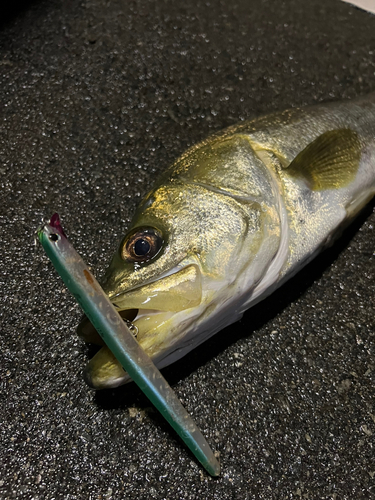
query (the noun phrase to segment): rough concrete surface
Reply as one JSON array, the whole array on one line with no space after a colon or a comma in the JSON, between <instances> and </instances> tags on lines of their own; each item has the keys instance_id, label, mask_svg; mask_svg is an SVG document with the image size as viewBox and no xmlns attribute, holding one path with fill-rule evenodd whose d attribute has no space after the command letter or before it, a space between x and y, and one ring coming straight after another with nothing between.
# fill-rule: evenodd
<instances>
[{"instance_id":1,"label":"rough concrete surface","mask_svg":"<svg viewBox=\"0 0 375 500\"><path fill-rule=\"evenodd\" d=\"M81 313L41 250L33 251L33 233L43 217L58 211L73 244L100 277L134 210L159 173L189 145L230 124L274 110L338 99L348 99L375 90L375 17L338 0L238 0L130 1L114 0L42 0L2 4L0 20L0 102L1 236L0 499L349 499L375 499L375 397L374 274L375 217L373 203L338 242L271 297L248 312L240 322L229 327L163 373L220 457L223 472L218 479L211 479L134 385L95 394L85 385L81 373L91 351L74 335Z\"/></svg>"}]
</instances>

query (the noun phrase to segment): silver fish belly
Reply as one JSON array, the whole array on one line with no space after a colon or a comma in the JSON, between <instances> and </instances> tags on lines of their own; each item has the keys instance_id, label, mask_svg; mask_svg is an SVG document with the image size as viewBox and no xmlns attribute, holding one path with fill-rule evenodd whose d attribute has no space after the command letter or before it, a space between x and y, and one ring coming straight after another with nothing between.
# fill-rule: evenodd
<instances>
[{"instance_id":1,"label":"silver fish belly","mask_svg":"<svg viewBox=\"0 0 375 500\"><path fill-rule=\"evenodd\" d=\"M269 294L295 273L335 239L343 225L348 224L375 194L375 94L353 101L323 104L303 109L293 109L259 118L224 130L191 148L166 170L139 206L129 229L112 260L104 279L103 288L121 312L138 330L137 340L160 368L175 361L218 331L239 319L244 311ZM94 388L113 387L126 382L128 377L107 348L103 347L87 366L85 378ZM85 319L79 327L79 333L87 341L95 343L98 337Z\"/></svg>"}]
</instances>

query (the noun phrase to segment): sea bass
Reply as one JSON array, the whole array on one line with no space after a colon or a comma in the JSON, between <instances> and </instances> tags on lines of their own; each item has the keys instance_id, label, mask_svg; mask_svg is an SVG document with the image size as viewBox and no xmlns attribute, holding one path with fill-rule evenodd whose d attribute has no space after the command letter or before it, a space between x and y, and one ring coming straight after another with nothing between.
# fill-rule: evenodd
<instances>
[{"instance_id":1,"label":"sea bass","mask_svg":"<svg viewBox=\"0 0 375 500\"><path fill-rule=\"evenodd\" d=\"M220 330L239 319L247 309L271 293L306 264L335 239L342 229L375 194L375 93L358 100L317 105L311 108L293 109L258 118L227 129L192 147L165 171L138 207L130 226L111 262L102 282L103 288L132 329L142 347L160 369L177 360ZM95 389L115 387L127 382L129 378L108 348L103 346L87 365L84 379ZM88 342L100 343L98 335L86 318L78 327L78 333Z\"/></svg>"}]
</instances>

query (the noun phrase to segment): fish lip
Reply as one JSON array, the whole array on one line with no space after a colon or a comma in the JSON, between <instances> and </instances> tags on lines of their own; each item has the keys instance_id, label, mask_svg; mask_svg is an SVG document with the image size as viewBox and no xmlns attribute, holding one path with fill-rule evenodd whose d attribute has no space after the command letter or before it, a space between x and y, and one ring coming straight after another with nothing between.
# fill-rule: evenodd
<instances>
[{"instance_id":1,"label":"fish lip","mask_svg":"<svg viewBox=\"0 0 375 500\"><path fill-rule=\"evenodd\" d=\"M145 286L152 284L162 279L177 273L181 271L190 265L194 264L199 268L198 262L187 262L182 265L183 259L176 266L169 270L161 274L154 278L145 281L140 284L125 290L112 295L108 295L109 299L112 303L116 307L118 312L125 309L120 309L118 305L116 305L115 300L130 292L134 291Z\"/></svg>"}]
</instances>

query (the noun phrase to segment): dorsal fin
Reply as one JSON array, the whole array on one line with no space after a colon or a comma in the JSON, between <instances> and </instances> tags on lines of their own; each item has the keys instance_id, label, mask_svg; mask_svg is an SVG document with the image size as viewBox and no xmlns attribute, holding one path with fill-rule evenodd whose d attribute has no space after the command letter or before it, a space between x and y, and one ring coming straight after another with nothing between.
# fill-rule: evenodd
<instances>
[{"instance_id":1,"label":"dorsal fin","mask_svg":"<svg viewBox=\"0 0 375 500\"><path fill-rule=\"evenodd\" d=\"M361 153L361 144L357 133L349 129L336 129L322 134L301 151L286 169L289 174L294 177L304 179L307 185L313 190L317 191L342 188L354 180L358 169Z\"/></svg>"}]
</instances>

